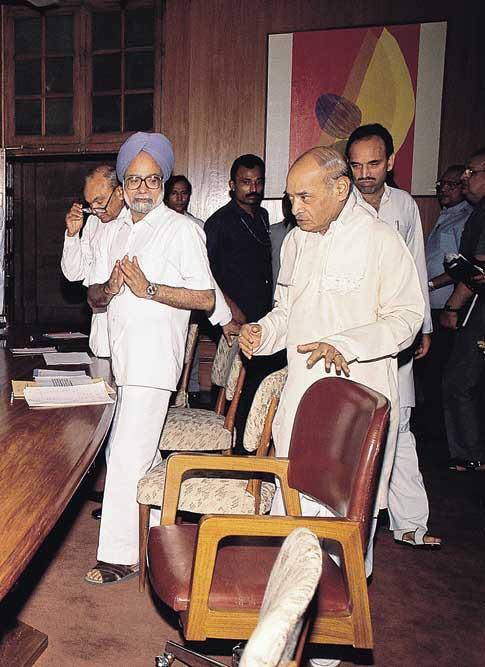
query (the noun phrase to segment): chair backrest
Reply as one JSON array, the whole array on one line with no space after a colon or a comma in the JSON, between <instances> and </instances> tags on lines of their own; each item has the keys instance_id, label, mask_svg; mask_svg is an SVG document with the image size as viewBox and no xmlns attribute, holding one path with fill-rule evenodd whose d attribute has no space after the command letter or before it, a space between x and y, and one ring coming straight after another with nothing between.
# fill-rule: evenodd
<instances>
[{"instance_id":1,"label":"chair backrest","mask_svg":"<svg viewBox=\"0 0 485 667\"><path fill-rule=\"evenodd\" d=\"M226 387L227 382L232 365L235 357L239 349L236 338L230 347L223 335L222 335L219 341L213 363L211 373L211 380L214 385L221 387Z\"/></svg>"},{"instance_id":2,"label":"chair backrest","mask_svg":"<svg viewBox=\"0 0 485 667\"><path fill-rule=\"evenodd\" d=\"M187 392L191 368L194 356L198 338L199 325L196 323L191 323L189 326L186 342L183 368L181 377L173 403L173 407L187 407L188 403L188 394Z\"/></svg>"},{"instance_id":3,"label":"chair backrest","mask_svg":"<svg viewBox=\"0 0 485 667\"><path fill-rule=\"evenodd\" d=\"M322 572L322 552L318 538L306 528L298 528L290 533L283 544L271 572L260 611L258 624L249 639L239 662L240 667L250 667L259 666L270 667L287 664L291 661L302 629L305 613L319 583Z\"/></svg>"},{"instance_id":4,"label":"chair backrest","mask_svg":"<svg viewBox=\"0 0 485 667\"><path fill-rule=\"evenodd\" d=\"M389 420L390 406L388 401L383 395L351 380L333 377L319 380L309 387L301 399L294 422L289 452L289 462L288 478L290 486L333 509L338 515L360 523L363 546L365 550L369 533L370 522Z\"/></svg>"},{"instance_id":5,"label":"chair backrest","mask_svg":"<svg viewBox=\"0 0 485 667\"><path fill-rule=\"evenodd\" d=\"M243 444L245 449L250 452L255 451L260 447L268 413L268 409L274 398L275 400L274 408L276 408L287 378L287 367L272 373L263 379L254 396L248 416L246 421ZM268 452L260 452L262 456ZM265 444L269 445L269 441Z\"/></svg>"}]
</instances>

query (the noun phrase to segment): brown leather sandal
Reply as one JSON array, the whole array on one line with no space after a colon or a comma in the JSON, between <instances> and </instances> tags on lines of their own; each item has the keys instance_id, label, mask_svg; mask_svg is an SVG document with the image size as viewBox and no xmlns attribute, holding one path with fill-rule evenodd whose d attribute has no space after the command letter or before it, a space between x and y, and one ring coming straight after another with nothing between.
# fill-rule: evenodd
<instances>
[{"instance_id":1,"label":"brown leather sandal","mask_svg":"<svg viewBox=\"0 0 485 667\"><path fill-rule=\"evenodd\" d=\"M90 584L99 585L116 584L138 575L139 569L138 564L133 565L115 564L97 561L96 565L86 574L85 581Z\"/></svg>"}]
</instances>

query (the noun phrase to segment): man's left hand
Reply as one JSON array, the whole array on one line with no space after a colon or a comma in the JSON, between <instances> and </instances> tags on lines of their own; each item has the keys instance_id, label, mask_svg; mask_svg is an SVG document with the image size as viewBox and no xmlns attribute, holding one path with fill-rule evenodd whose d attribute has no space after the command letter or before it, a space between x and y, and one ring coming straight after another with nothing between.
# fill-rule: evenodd
<instances>
[{"instance_id":1,"label":"man's left hand","mask_svg":"<svg viewBox=\"0 0 485 667\"><path fill-rule=\"evenodd\" d=\"M324 359L325 367L325 371L329 374L333 363L337 375L339 375L343 372L346 377L349 377L350 373L349 367L347 362L343 355L333 346L323 342L314 342L297 346L297 351L302 354L311 352L311 353L307 361L307 368L311 369L319 360Z\"/></svg>"},{"instance_id":2,"label":"man's left hand","mask_svg":"<svg viewBox=\"0 0 485 667\"><path fill-rule=\"evenodd\" d=\"M133 256L133 260L130 260L126 254L119 264L126 284L135 295L140 298L146 298L147 294L146 290L149 284L149 283L140 267L136 256Z\"/></svg>"},{"instance_id":3,"label":"man's left hand","mask_svg":"<svg viewBox=\"0 0 485 667\"><path fill-rule=\"evenodd\" d=\"M422 334L421 341L414 354L414 358L417 360L425 357L429 351L431 344L431 334Z\"/></svg>"}]
</instances>

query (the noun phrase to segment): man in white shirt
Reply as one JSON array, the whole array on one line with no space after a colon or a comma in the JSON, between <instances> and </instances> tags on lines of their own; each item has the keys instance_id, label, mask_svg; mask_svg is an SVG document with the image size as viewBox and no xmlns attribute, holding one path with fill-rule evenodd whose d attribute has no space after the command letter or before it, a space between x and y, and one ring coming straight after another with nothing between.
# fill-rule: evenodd
<instances>
[{"instance_id":1,"label":"man in white shirt","mask_svg":"<svg viewBox=\"0 0 485 667\"><path fill-rule=\"evenodd\" d=\"M73 282L82 280L87 287L86 281L93 259L93 249L99 237L105 233L106 229L105 225L113 220L118 216L124 205L122 189L118 181L115 168L107 164L96 167L85 178L84 197L89 206L88 212L89 216L83 229L83 206L79 203L74 203L65 218L66 230L61 265L62 271L67 280ZM92 352L99 357L110 357L107 329L106 308L93 310L89 343Z\"/></svg>"},{"instance_id":2,"label":"man in white shirt","mask_svg":"<svg viewBox=\"0 0 485 667\"><path fill-rule=\"evenodd\" d=\"M283 391L273 427L276 456L287 456L296 411L301 398L309 386L325 375L345 375L384 394L391 401L391 420L375 507L375 518L379 509L387 505L388 482L393 460L398 422L397 353L412 342L422 323L424 306L414 262L401 238L362 206L352 191L348 165L334 148L318 147L307 152L294 163L289 171L286 186L298 227L288 233L283 243L280 269L273 310L256 323L243 325L239 338L242 351L246 356L271 354L286 348L288 359L288 379ZM301 496L302 513L307 516L329 516L330 512L325 506L306 496ZM271 514L284 514L281 492L276 493ZM319 659L311 662L319 666L334 666L340 661ZM372 547L370 540L367 561L370 567Z\"/></svg>"},{"instance_id":3,"label":"man in white shirt","mask_svg":"<svg viewBox=\"0 0 485 667\"><path fill-rule=\"evenodd\" d=\"M351 135L347 143L346 152L352 171L355 192L358 200L369 212L399 232L411 253L416 264L425 303L425 314L420 345L413 355L417 359L424 357L430 347L432 327L429 300L427 275L422 228L418 209L414 200L407 192L387 185L386 179L391 177L395 158L392 136L380 123L358 127ZM415 405L412 349L400 359L399 382L400 423L394 463L390 481L388 510L390 519L390 527L397 543L415 548L426 549L439 549L442 541L427 534L427 525L429 514L429 505L417 457L415 437L410 429L411 408Z\"/></svg>"},{"instance_id":4,"label":"man in white shirt","mask_svg":"<svg viewBox=\"0 0 485 667\"><path fill-rule=\"evenodd\" d=\"M191 214L188 210L192 193L192 185L186 176L179 174L170 176L164 187L164 203L173 210L185 216L195 224L205 244L204 222ZM233 319L231 311L218 285L214 279L216 305L213 312L207 316L212 326L221 326L224 335L231 346L233 337L239 333L240 325ZM198 376L199 370L199 352L197 347L194 357L188 387L190 406L194 407L198 405L200 388Z\"/></svg>"},{"instance_id":5,"label":"man in white shirt","mask_svg":"<svg viewBox=\"0 0 485 667\"><path fill-rule=\"evenodd\" d=\"M88 299L94 307L107 307L113 373L118 387L118 400L108 445L108 462L96 565L86 574L86 581L94 584L115 583L134 575L138 569L138 511L136 499L137 482L160 458L158 444L171 393L175 389L182 370L185 342L191 310L213 311L214 305L214 290L204 243L191 222L165 206L163 202L163 185L170 175L174 161L171 143L161 134L138 132L130 137L120 148L117 161L117 175L122 184L126 207L97 246L89 281Z\"/></svg>"}]
</instances>

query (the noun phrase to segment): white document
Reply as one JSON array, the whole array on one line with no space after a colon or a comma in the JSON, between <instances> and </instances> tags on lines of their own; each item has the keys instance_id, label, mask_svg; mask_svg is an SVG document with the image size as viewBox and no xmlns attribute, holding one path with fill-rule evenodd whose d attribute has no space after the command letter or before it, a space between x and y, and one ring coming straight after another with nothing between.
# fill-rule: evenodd
<instances>
[{"instance_id":1,"label":"white document","mask_svg":"<svg viewBox=\"0 0 485 667\"><path fill-rule=\"evenodd\" d=\"M108 404L115 402L109 397L104 383L100 382L87 385L70 387L26 387L24 391L24 396L29 407L73 407L85 405Z\"/></svg>"},{"instance_id":2,"label":"white document","mask_svg":"<svg viewBox=\"0 0 485 667\"><path fill-rule=\"evenodd\" d=\"M27 348L10 348L10 352L15 356L22 355L36 355L50 353L56 353L56 347L41 347L31 348L25 347Z\"/></svg>"},{"instance_id":3,"label":"white document","mask_svg":"<svg viewBox=\"0 0 485 667\"><path fill-rule=\"evenodd\" d=\"M44 358L46 365L78 365L91 364L92 360L86 352L82 352L57 353L44 354Z\"/></svg>"},{"instance_id":4,"label":"white document","mask_svg":"<svg viewBox=\"0 0 485 667\"><path fill-rule=\"evenodd\" d=\"M42 369L34 369L33 374L34 380L38 377L88 377L85 370L81 370L68 371L66 370Z\"/></svg>"}]
</instances>

